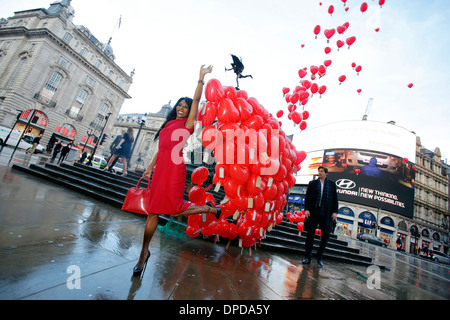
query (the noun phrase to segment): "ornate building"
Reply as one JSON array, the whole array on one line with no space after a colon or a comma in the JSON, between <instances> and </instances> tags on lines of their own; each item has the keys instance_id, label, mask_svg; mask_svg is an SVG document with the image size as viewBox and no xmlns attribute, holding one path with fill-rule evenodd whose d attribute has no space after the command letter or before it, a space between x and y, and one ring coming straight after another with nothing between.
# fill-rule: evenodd
<instances>
[{"instance_id":1,"label":"ornate building","mask_svg":"<svg viewBox=\"0 0 450 320\"><path fill-rule=\"evenodd\" d=\"M50 146L55 140L74 141L75 145L85 145L89 150L97 146L103 127L107 133L113 125L113 121L107 121L109 116L116 119L125 100L131 98L127 93L132 83L132 74L128 75L114 62L115 56L109 43L101 43L86 27L73 24L74 11L68 0L52 3L48 9L35 9L15 12L14 16L0 19L0 125L22 131L28 126L27 132L35 136L43 132L41 144Z\"/></svg>"},{"instance_id":2,"label":"ornate building","mask_svg":"<svg viewBox=\"0 0 450 320\"><path fill-rule=\"evenodd\" d=\"M450 245L449 233L450 229L450 214L449 201L450 197L448 165L441 158L441 153L439 148L435 148L434 152L423 147L419 137L417 137L416 150L416 159L415 163L416 169L414 211L414 219L410 225L408 230L411 235L412 245L417 241L417 247L422 248L426 247L440 251L448 252Z\"/></svg>"}]
</instances>

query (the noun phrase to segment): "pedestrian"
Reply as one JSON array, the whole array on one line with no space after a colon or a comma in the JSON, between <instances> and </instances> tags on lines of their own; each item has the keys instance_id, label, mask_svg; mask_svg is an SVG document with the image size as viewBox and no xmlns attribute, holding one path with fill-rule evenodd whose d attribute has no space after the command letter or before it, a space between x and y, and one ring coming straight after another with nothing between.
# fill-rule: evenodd
<instances>
[{"instance_id":1,"label":"pedestrian","mask_svg":"<svg viewBox=\"0 0 450 320\"><path fill-rule=\"evenodd\" d=\"M127 176L127 158L130 158L131 148L134 140L133 133L133 128L129 127L127 131L123 136L116 148L112 156L103 170L105 171L110 170L113 164L118 157L121 157L123 165L123 171L122 176Z\"/></svg>"},{"instance_id":2,"label":"pedestrian","mask_svg":"<svg viewBox=\"0 0 450 320\"><path fill-rule=\"evenodd\" d=\"M79 158L79 163L83 164L86 158L87 158L87 153L85 149L82 154L80 160Z\"/></svg>"},{"instance_id":3,"label":"pedestrian","mask_svg":"<svg viewBox=\"0 0 450 320\"><path fill-rule=\"evenodd\" d=\"M56 140L54 145L53 150L52 156L50 162L51 163L53 163L55 159L56 158L58 153L59 153L61 148L62 148L62 142L60 140Z\"/></svg>"},{"instance_id":4,"label":"pedestrian","mask_svg":"<svg viewBox=\"0 0 450 320\"><path fill-rule=\"evenodd\" d=\"M33 141L33 145L26 151L26 155L24 159L24 165L28 166L29 162L37 147L42 137L42 133L41 132L38 136L34 137Z\"/></svg>"},{"instance_id":5,"label":"pedestrian","mask_svg":"<svg viewBox=\"0 0 450 320\"><path fill-rule=\"evenodd\" d=\"M320 245L317 254L317 261L319 266L323 266L322 256L328 240L332 223L331 222L337 220L338 202L335 182L327 178L328 168L321 166L318 169L319 179L311 181L308 185L305 198L305 230L307 231L307 235L305 243L305 257L302 264L309 264L311 261L315 232L318 224L322 232Z\"/></svg>"},{"instance_id":6,"label":"pedestrian","mask_svg":"<svg viewBox=\"0 0 450 320\"><path fill-rule=\"evenodd\" d=\"M72 140L70 143L66 145L62 148L59 160L58 159L58 164L61 163L63 163L65 159L70 151L73 144Z\"/></svg>"},{"instance_id":7,"label":"pedestrian","mask_svg":"<svg viewBox=\"0 0 450 320\"><path fill-rule=\"evenodd\" d=\"M219 219L221 212L220 208L215 207L208 203L202 206L197 206L183 200L186 181L186 165L183 160L182 155L182 149L186 143L188 138L194 131L194 127L198 111L198 107L202 94L205 75L212 71L212 65L206 68L203 64L200 69L200 78L198 82L193 99L186 97L180 98L155 136L155 140L159 138L158 151L150 165L143 174L143 177L150 177L153 172L149 198L150 204L150 213L147 218L145 228L142 248L138 262L133 270L133 275L137 276L142 273L150 256L149 244L157 227L159 214L165 214L177 217L203 213L215 214Z\"/></svg>"}]
</instances>

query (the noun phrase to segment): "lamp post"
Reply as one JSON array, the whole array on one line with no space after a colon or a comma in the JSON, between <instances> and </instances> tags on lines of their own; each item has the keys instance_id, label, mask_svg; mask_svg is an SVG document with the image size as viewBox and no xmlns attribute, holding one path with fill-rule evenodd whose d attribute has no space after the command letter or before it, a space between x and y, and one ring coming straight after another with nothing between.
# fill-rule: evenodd
<instances>
[{"instance_id":1,"label":"lamp post","mask_svg":"<svg viewBox=\"0 0 450 320\"><path fill-rule=\"evenodd\" d=\"M146 121L147 117L147 113L145 113L143 117L140 120L139 124L140 124L138 132L136 136L136 138L133 144L130 154L130 158L129 161L131 165L131 159L133 155L134 150L141 132L142 128Z\"/></svg>"},{"instance_id":2,"label":"lamp post","mask_svg":"<svg viewBox=\"0 0 450 320\"><path fill-rule=\"evenodd\" d=\"M29 120L26 125L15 147L13 151L9 160L8 165L9 165L12 160L15 153L23 137L23 136L28 128L37 110L35 109L34 109ZM11 130L12 132L12 129Z\"/></svg>"},{"instance_id":3,"label":"lamp post","mask_svg":"<svg viewBox=\"0 0 450 320\"><path fill-rule=\"evenodd\" d=\"M103 134L105 128L108 122L109 118L112 113L110 111L105 117L105 125L103 127L99 136L99 140L97 142L91 155L87 164L87 165L91 166L92 164L92 160L94 156L101 138Z\"/></svg>"}]
</instances>

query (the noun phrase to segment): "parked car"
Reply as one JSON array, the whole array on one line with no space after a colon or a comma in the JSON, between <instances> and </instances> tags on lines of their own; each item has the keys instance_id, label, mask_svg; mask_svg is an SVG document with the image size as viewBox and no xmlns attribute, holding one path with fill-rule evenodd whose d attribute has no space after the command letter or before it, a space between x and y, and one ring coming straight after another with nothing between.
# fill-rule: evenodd
<instances>
[{"instance_id":1,"label":"parked car","mask_svg":"<svg viewBox=\"0 0 450 320\"><path fill-rule=\"evenodd\" d=\"M21 132L14 130L10 131L12 129L0 126L0 145L3 145L4 142L11 131L11 133L9 137L6 144L10 146L15 147L20 138L22 134ZM18 147L25 150L29 149L33 145L22 139L19 144Z\"/></svg>"},{"instance_id":2,"label":"parked car","mask_svg":"<svg viewBox=\"0 0 450 320\"><path fill-rule=\"evenodd\" d=\"M429 255L430 255L432 260L441 263L446 264L450 264L450 257L447 255L439 251L430 250Z\"/></svg>"},{"instance_id":3,"label":"parked car","mask_svg":"<svg viewBox=\"0 0 450 320\"><path fill-rule=\"evenodd\" d=\"M95 155L94 156L92 160L92 165L93 167L103 169L107 164L107 160L106 162L105 158ZM85 164L89 162L89 161L87 158L85 161Z\"/></svg>"},{"instance_id":4,"label":"parked car","mask_svg":"<svg viewBox=\"0 0 450 320\"><path fill-rule=\"evenodd\" d=\"M361 233L356 237L360 240L363 241L377 245L385 247L387 247L387 244L382 240L374 235L365 233Z\"/></svg>"}]
</instances>

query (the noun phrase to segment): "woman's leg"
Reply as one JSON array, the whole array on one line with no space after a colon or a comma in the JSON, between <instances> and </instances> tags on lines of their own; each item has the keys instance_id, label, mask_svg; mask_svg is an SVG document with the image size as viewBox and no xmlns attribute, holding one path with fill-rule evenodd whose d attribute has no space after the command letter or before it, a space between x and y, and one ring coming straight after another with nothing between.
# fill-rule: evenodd
<instances>
[{"instance_id":1,"label":"woman's leg","mask_svg":"<svg viewBox=\"0 0 450 320\"><path fill-rule=\"evenodd\" d=\"M118 154L114 154L109 160L107 164L104 169L105 171L108 170L108 169L111 164L118 156Z\"/></svg>"},{"instance_id":2,"label":"woman's leg","mask_svg":"<svg viewBox=\"0 0 450 320\"><path fill-rule=\"evenodd\" d=\"M122 175L125 176L127 175L127 159L123 156L121 157L123 165L123 170Z\"/></svg>"},{"instance_id":3,"label":"woman's leg","mask_svg":"<svg viewBox=\"0 0 450 320\"><path fill-rule=\"evenodd\" d=\"M145 261L147 257L149 244L154 234L157 227L158 223L159 216L155 214L149 214L147 218L144 233L143 243L141 252L139 260L136 266L139 267L143 267Z\"/></svg>"},{"instance_id":4,"label":"woman's leg","mask_svg":"<svg viewBox=\"0 0 450 320\"><path fill-rule=\"evenodd\" d=\"M193 204L184 211L174 216L187 216L195 214L207 213L212 214L217 214L217 209L214 208L206 205L201 206L193 205Z\"/></svg>"}]
</instances>

